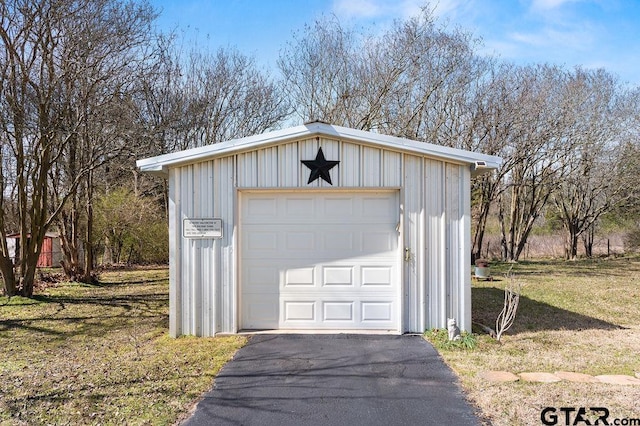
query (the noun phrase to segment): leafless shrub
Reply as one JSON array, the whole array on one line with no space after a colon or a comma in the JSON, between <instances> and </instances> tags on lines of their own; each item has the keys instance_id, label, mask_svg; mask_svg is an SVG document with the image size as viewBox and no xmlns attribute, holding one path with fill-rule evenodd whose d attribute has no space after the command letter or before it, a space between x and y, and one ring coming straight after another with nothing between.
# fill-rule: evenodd
<instances>
[{"instance_id":1,"label":"leafless shrub","mask_svg":"<svg viewBox=\"0 0 640 426\"><path fill-rule=\"evenodd\" d=\"M522 282L514 277L510 269L506 275L507 283L505 287L503 308L496 319L496 340L500 341L503 334L505 332L512 326L515 320L522 286Z\"/></svg>"}]
</instances>

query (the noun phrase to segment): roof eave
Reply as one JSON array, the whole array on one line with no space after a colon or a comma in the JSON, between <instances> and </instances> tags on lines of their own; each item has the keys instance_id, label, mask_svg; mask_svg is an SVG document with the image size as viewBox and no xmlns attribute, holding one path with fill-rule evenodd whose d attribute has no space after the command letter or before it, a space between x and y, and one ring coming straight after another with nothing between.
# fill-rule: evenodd
<instances>
[{"instance_id":1,"label":"roof eave","mask_svg":"<svg viewBox=\"0 0 640 426\"><path fill-rule=\"evenodd\" d=\"M164 175L168 175L168 168L229 154L251 148L259 148L263 146L292 139L296 139L313 134L304 125L282 130L278 130L266 133L205 146L143 159L137 160L136 165L141 171L155 174Z\"/></svg>"},{"instance_id":2,"label":"roof eave","mask_svg":"<svg viewBox=\"0 0 640 426\"><path fill-rule=\"evenodd\" d=\"M275 144L286 143L290 141L318 135L332 136L339 139L385 147L392 150L403 151L449 161L454 161L471 165L472 175L478 175L499 167L501 158L413 140L327 124L323 122L311 122L303 125L233 140L211 145L139 160L135 163L141 172L167 177L169 168L231 154L252 149L256 149Z\"/></svg>"},{"instance_id":3,"label":"roof eave","mask_svg":"<svg viewBox=\"0 0 640 426\"><path fill-rule=\"evenodd\" d=\"M144 173L161 177L168 177L168 167L164 167L161 165L156 164L148 165L144 165L136 164L139 170Z\"/></svg>"},{"instance_id":4,"label":"roof eave","mask_svg":"<svg viewBox=\"0 0 640 426\"><path fill-rule=\"evenodd\" d=\"M491 164L483 162L475 162L477 163L470 166L471 170L471 177L477 177L494 171L500 167L500 163L495 163Z\"/></svg>"}]
</instances>

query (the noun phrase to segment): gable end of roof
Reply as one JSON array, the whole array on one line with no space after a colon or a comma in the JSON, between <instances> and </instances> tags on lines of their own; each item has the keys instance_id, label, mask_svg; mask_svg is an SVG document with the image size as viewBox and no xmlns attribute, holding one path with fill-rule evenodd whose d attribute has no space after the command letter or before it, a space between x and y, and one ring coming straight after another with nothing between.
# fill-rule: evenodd
<instances>
[{"instance_id":1,"label":"gable end of roof","mask_svg":"<svg viewBox=\"0 0 640 426\"><path fill-rule=\"evenodd\" d=\"M317 136L326 136L340 140L425 156L470 165L473 175L481 174L498 168L502 161L500 157L493 156L422 142L366 131L331 125L323 122L316 121L299 126L289 128L191 149L138 160L136 165L143 172L167 176L169 168L229 155L245 151L253 150Z\"/></svg>"}]
</instances>

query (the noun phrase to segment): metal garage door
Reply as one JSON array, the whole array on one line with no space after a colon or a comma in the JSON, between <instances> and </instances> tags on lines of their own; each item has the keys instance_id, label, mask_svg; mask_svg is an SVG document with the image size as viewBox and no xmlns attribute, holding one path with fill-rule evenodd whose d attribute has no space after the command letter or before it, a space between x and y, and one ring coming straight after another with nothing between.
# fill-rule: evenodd
<instances>
[{"instance_id":1,"label":"metal garage door","mask_svg":"<svg viewBox=\"0 0 640 426\"><path fill-rule=\"evenodd\" d=\"M240 311L242 329L355 329L400 330L400 293L399 210L398 191L360 192L256 192L241 192L240 231Z\"/></svg>"}]
</instances>

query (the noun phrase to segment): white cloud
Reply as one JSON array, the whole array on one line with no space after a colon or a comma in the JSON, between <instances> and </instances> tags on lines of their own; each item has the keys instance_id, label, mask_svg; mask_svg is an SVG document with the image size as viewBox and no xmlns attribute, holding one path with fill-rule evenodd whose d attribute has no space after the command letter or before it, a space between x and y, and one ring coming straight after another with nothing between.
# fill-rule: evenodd
<instances>
[{"instance_id":1,"label":"white cloud","mask_svg":"<svg viewBox=\"0 0 640 426\"><path fill-rule=\"evenodd\" d=\"M463 1L459 0L441 0L433 3L434 13L436 16L441 17L449 14L454 13L464 5Z\"/></svg>"},{"instance_id":2,"label":"white cloud","mask_svg":"<svg viewBox=\"0 0 640 426\"><path fill-rule=\"evenodd\" d=\"M590 28L570 29L564 30L550 27L546 27L537 32L517 32L509 34L509 38L514 41L529 46L541 48L542 47L551 47L561 49L569 49L583 51L590 49L594 41L593 32L588 29Z\"/></svg>"},{"instance_id":3,"label":"white cloud","mask_svg":"<svg viewBox=\"0 0 640 426\"><path fill-rule=\"evenodd\" d=\"M546 11L559 8L565 4L569 3L583 1L581 0L532 0L531 9L535 11Z\"/></svg>"},{"instance_id":4,"label":"white cloud","mask_svg":"<svg viewBox=\"0 0 640 426\"><path fill-rule=\"evenodd\" d=\"M460 7L463 2L462 0L442 0L434 1L429 4L424 0L333 0L331 9L338 17L348 19L369 19L378 17L382 17L386 19L392 19L396 18L405 19L419 15L423 7L426 5L431 8L436 16L441 16L449 13Z\"/></svg>"},{"instance_id":5,"label":"white cloud","mask_svg":"<svg viewBox=\"0 0 640 426\"><path fill-rule=\"evenodd\" d=\"M381 13L380 8L378 5L379 1L375 0L334 0L332 10L337 16L343 18L369 18L377 16Z\"/></svg>"},{"instance_id":6,"label":"white cloud","mask_svg":"<svg viewBox=\"0 0 640 426\"><path fill-rule=\"evenodd\" d=\"M422 7L424 7L424 1L420 0L404 0L397 3L397 9L399 17L406 19L411 17L418 16L421 12ZM393 5L395 2L389 2Z\"/></svg>"}]
</instances>

